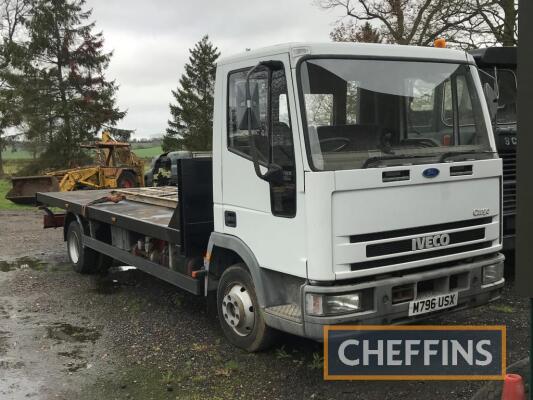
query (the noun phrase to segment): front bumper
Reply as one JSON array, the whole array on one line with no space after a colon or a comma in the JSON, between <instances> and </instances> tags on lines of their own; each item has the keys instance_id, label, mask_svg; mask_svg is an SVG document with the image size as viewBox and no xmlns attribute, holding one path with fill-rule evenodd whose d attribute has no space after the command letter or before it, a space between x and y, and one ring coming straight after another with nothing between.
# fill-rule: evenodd
<instances>
[{"instance_id":1,"label":"front bumper","mask_svg":"<svg viewBox=\"0 0 533 400\"><path fill-rule=\"evenodd\" d=\"M505 257L498 253L492 257L450 267L415 273L357 284L338 286L326 286L304 285L302 298L305 299L307 293L342 294L369 288L373 288L373 308L367 311L347 315L325 316L314 316L303 314L303 336L321 341L323 337L323 329L324 325L347 324L400 324L428 318L428 316L439 313L482 305L499 298L504 284L504 278L486 285L482 285L482 270L484 266L503 262ZM458 305L452 308L414 317L408 317L409 302L413 299L402 301L395 301L393 295L399 287L409 287L411 284L414 289L414 299L423 297L430 294L421 289L431 287L431 295L457 291L459 295L458 300Z\"/></svg>"}]
</instances>

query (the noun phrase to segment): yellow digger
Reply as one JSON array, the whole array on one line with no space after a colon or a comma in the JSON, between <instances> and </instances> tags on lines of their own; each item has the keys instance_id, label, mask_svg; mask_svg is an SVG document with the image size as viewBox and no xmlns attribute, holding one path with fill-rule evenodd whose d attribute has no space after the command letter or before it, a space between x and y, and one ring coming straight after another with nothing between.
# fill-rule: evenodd
<instances>
[{"instance_id":1,"label":"yellow digger","mask_svg":"<svg viewBox=\"0 0 533 400\"><path fill-rule=\"evenodd\" d=\"M81 145L81 147L95 150L95 165L50 172L40 176L12 177L12 189L6 194L6 199L18 204L35 204L35 194L39 192L68 191L88 189L127 188L144 186L144 163L131 150L130 144L116 141L107 130L102 135L102 140L89 145Z\"/></svg>"}]
</instances>

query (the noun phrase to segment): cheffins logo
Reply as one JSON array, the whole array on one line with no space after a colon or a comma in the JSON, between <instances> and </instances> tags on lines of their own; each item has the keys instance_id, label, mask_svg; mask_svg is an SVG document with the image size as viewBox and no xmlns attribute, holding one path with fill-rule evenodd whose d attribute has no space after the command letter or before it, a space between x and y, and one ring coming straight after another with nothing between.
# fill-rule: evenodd
<instances>
[{"instance_id":1,"label":"cheffins logo","mask_svg":"<svg viewBox=\"0 0 533 400\"><path fill-rule=\"evenodd\" d=\"M503 380L506 369L506 326L394 326L369 326L324 326L324 379L329 380Z\"/></svg>"}]
</instances>

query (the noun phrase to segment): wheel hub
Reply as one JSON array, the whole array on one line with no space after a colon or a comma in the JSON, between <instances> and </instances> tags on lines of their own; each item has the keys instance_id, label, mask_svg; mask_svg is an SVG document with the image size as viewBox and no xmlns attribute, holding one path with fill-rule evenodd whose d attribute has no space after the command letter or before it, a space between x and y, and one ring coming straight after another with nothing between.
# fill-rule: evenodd
<instances>
[{"instance_id":1,"label":"wheel hub","mask_svg":"<svg viewBox=\"0 0 533 400\"><path fill-rule=\"evenodd\" d=\"M68 249L70 257L73 263L77 263L79 259L79 252L80 254L79 248L78 237L76 233L72 231L72 233L69 237L68 245Z\"/></svg>"},{"instance_id":2,"label":"wheel hub","mask_svg":"<svg viewBox=\"0 0 533 400\"><path fill-rule=\"evenodd\" d=\"M252 301L248 291L243 285L235 283L227 292L222 301L222 313L227 324L240 336L246 336L250 334L253 328L255 321L255 315Z\"/></svg>"}]
</instances>

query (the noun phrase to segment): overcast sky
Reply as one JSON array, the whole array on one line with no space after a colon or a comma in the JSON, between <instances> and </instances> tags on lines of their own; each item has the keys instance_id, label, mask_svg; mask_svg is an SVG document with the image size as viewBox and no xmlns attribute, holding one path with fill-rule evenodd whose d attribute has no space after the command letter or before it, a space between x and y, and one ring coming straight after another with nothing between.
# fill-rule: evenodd
<instances>
[{"instance_id":1,"label":"overcast sky","mask_svg":"<svg viewBox=\"0 0 533 400\"><path fill-rule=\"evenodd\" d=\"M128 110L127 115L117 127L135 129L137 138L159 135L165 132L169 115L168 103L172 101L171 90L176 88L189 54L188 50L205 34L209 34L210 38L224 56L243 51L247 48L254 48L291 41L329 41L329 34L335 22L340 16L341 10L325 11L318 8L312 0L225 0L221 1L209 0L87 0L87 6L93 9L93 18L96 22L96 28L103 31L107 49L115 51L107 75L119 83L118 103L121 108Z\"/></svg>"}]
</instances>

